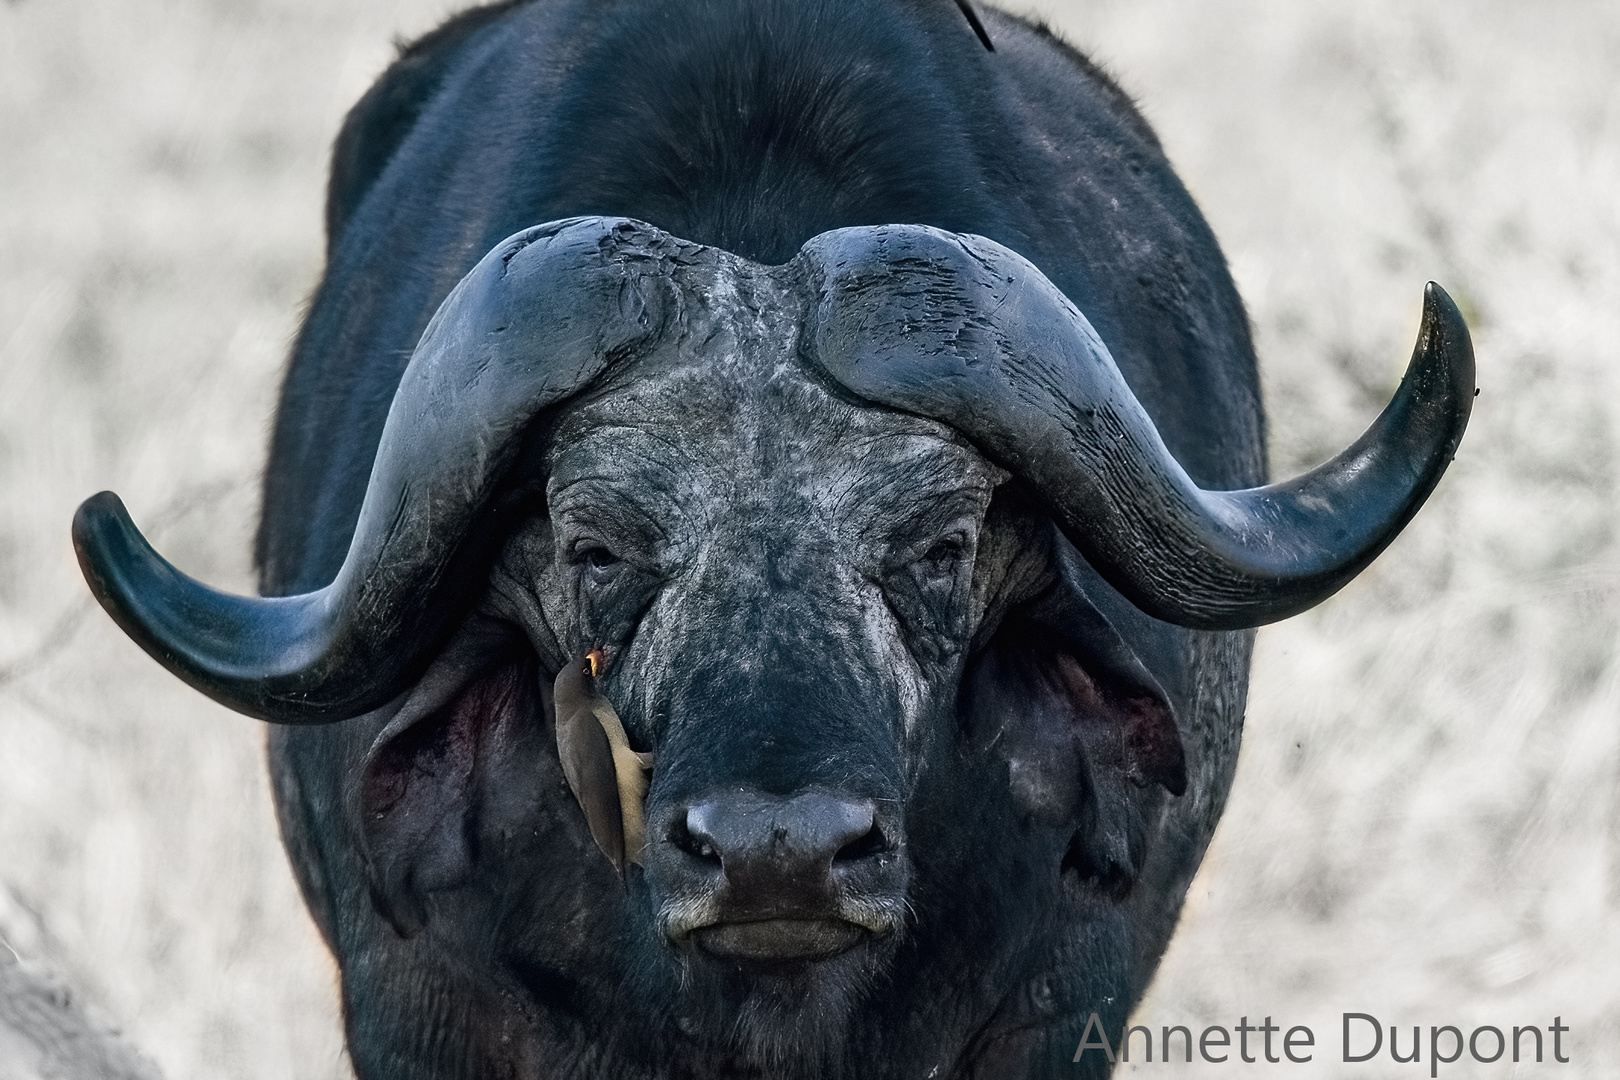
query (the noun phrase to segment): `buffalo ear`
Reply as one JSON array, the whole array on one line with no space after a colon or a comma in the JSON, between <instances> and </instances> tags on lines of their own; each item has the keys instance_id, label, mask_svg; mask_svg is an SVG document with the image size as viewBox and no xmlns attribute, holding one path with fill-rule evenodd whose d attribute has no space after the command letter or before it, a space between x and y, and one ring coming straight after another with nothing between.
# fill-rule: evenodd
<instances>
[{"instance_id":1,"label":"buffalo ear","mask_svg":"<svg viewBox=\"0 0 1620 1080\"><path fill-rule=\"evenodd\" d=\"M374 741L363 762L354 797L374 907L402 937L413 937L427 925L429 895L465 884L474 872L479 772L501 734L535 713L533 662L504 648L493 656L463 635L429 672Z\"/></svg>"},{"instance_id":2,"label":"buffalo ear","mask_svg":"<svg viewBox=\"0 0 1620 1080\"><path fill-rule=\"evenodd\" d=\"M1071 583L1073 579L1062 575L1049 591L1006 619L974 662L968 681L967 717L974 745L1005 762L1012 796L1017 807L1038 825L1071 832L1061 868L1074 871L1081 881L1114 897L1128 891L1142 865L1153 817L1166 792L1177 797L1186 791L1187 774L1183 747L1169 698L1107 619Z\"/></svg>"}]
</instances>

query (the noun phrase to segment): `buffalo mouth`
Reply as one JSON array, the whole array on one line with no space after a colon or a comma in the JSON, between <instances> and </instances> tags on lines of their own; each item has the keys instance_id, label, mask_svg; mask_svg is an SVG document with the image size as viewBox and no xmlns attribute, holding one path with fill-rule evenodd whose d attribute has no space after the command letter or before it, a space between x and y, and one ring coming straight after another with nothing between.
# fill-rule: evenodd
<instances>
[{"instance_id":1,"label":"buffalo mouth","mask_svg":"<svg viewBox=\"0 0 1620 1080\"><path fill-rule=\"evenodd\" d=\"M751 921L719 923L696 931L693 936L699 948L710 955L727 960L760 963L804 962L830 959L855 947L868 933L866 928L842 919L771 918Z\"/></svg>"}]
</instances>

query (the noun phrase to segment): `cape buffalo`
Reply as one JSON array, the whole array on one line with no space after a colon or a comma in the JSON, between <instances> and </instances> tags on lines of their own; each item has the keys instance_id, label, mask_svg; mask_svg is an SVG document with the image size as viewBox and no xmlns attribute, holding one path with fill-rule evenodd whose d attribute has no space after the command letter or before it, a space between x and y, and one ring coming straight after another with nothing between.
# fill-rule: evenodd
<instances>
[{"instance_id":1,"label":"cape buffalo","mask_svg":"<svg viewBox=\"0 0 1620 1080\"><path fill-rule=\"evenodd\" d=\"M1468 332L1445 293L1430 285L1413 363L1393 403L1357 444L1308 475L1268 487L1254 354L1244 312L1215 241L1136 109L1099 70L1037 23L941 0L513 0L464 13L406 49L346 118L332 158L326 269L294 348L273 433L257 548L263 597L224 596L188 579L155 555L108 492L81 507L74 533L90 585L123 629L178 676L230 707L274 723L269 756L284 839L304 896L340 966L348 1045L359 1077L988 1077L1105 1075L1106 1054L1074 1055L1086 1029L1116 1034L1152 975L1228 792L1239 740L1253 627L1314 605L1366 566L1424 502L1460 440L1474 388Z\"/></svg>"}]
</instances>

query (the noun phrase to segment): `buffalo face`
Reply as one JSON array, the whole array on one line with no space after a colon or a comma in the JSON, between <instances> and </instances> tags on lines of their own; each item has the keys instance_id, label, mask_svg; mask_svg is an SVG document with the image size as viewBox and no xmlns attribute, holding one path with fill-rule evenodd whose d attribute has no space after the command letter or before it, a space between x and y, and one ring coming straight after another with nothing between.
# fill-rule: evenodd
<instances>
[{"instance_id":1,"label":"buffalo face","mask_svg":"<svg viewBox=\"0 0 1620 1080\"><path fill-rule=\"evenodd\" d=\"M735 1028L760 1043L789 1027L836 1046L852 1004L907 933L908 799L932 752L953 743L958 688L969 643L1019 570L1007 558L979 559L987 510L1004 473L939 422L853 404L808 374L798 359L795 321L777 305L728 304L713 312L687 312L693 331L638 366L635 379L569 409L552 430L546 452L545 508L510 541L495 569L494 601L546 652L569 657L596 643L608 656L603 685L636 748L657 754L646 803L645 894L632 874L648 937L676 957L699 1023L713 1035Z\"/></svg>"}]
</instances>

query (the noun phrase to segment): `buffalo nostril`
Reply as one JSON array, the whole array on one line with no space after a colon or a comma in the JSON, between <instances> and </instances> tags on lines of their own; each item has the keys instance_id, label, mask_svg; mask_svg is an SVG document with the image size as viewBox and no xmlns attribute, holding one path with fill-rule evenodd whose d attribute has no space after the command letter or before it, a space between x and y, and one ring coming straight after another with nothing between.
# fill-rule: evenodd
<instances>
[{"instance_id":1,"label":"buffalo nostril","mask_svg":"<svg viewBox=\"0 0 1620 1080\"><path fill-rule=\"evenodd\" d=\"M877 855L888 851L891 845L879 825L875 821L865 833L838 849L834 857L835 863L857 860Z\"/></svg>"},{"instance_id":2,"label":"buffalo nostril","mask_svg":"<svg viewBox=\"0 0 1620 1080\"><path fill-rule=\"evenodd\" d=\"M694 858L718 866L722 863L720 855L711 838L701 833L694 833L687 820L678 817L672 822L667 840L679 850Z\"/></svg>"}]
</instances>

